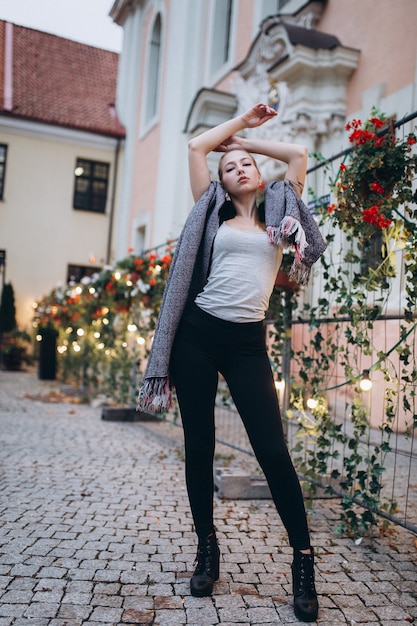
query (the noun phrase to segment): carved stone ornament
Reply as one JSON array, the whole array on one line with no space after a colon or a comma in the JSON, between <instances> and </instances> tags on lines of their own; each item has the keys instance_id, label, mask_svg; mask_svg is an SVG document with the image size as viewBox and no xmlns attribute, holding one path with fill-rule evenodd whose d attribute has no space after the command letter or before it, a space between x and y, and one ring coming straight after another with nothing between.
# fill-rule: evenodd
<instances>
[{"instance_id":1,"label":"carved stone ornament","mask_svg":"<svg viewBox=\"0 0 417 626\"><path fill-rule=\"evenodd\" d=\"M309 33L304 25L313 23L319 14L320 2L310 2L310 12L302 10L297 16L285 16L285 21L278 15L267 18L262 22L260 31L253 43L246 58L236 69L235 79L232 87L237 99L237 112L242 113L259 101L267 102L276 109L279 115L266 124L250 131L251 135L262 140L272 137L279 141L295 141L299 139L311 146L316 145L316 140L339 132L346 111L346 94L349 77L356 67L359 57L359 51L343 46L335 36L317 31ZM308 22L308 15L316 17ZM301 25L301 12L305 21Z\"/></svg>"}]
</instances>

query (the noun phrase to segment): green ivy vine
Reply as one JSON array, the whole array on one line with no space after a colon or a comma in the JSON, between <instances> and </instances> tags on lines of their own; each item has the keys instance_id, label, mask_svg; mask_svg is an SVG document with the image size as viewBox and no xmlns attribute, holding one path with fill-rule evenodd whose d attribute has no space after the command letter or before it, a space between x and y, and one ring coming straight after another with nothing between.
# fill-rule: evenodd
<instances>
[{"instance_id":1,"label":"green ivy vine","mask_svg":"<svg viewBox=\"0 0 417 626\"><path fill-rule=\"evenodd\" d=\"M321 293L314 304L304 302L300 292L276 292L272 301L274 320L274 342L272 354L277 370L281 369L281 351L289 333L288 324L282 323L289 310L294 322L301 321L308 327L308 339L291 348L293 377L290 381L292 392L287 418L297 419L296 465L308 481L312 492L319 483L330 493L341 495L340 532L351 536L364 535L380 524L379 511L395 512L396 504L384 495L384 472L399 409L407 416L407 435L412 436L417 426L416 395L417 374L415 344L417 301L417 211L414 207L417 197L413 189L417 160L411 149L415 136L410 133L400 146L393 138L393 128L384 131L390 136L382 141L376 131L383 126L384 116L373 111L374 126L354 120L355 142L348 160L331 179L330 184L336 201L333 205L324 204L310 191L323 228L327 233L328 251L321 259ZM403 267L405 302L401 318L399 342L384 353L374 346L374 331L392 295L393 282L399 271L399 257ZM372 441L369 403L359 384L363 371L361 365L362 356L372 361L371 372L380 371L384 381L384 414L379 425L378 441ZM389 193L385 193L377 173L375 150L383 166L382 149L390 150L391 163L398 155L397 179L390 179ZM337 419L328 405L328 393L339 388L341 394L347 391L345 402L346 420ZM342 369L345 379L339 386L330 383L336 368ZM384 166L383 180L385 186L390 174ZM399 358L399 369L390 356L394 352Z\"/></svg>"}]
</instances>

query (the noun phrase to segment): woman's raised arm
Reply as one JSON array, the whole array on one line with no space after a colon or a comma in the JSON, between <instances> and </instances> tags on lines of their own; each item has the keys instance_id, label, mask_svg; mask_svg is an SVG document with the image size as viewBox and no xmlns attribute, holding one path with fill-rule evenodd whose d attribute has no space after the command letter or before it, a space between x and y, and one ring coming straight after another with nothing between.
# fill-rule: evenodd
<instances>
[{"instance_id":1,"label":"woman's raised arm","mask_svg":"<svg viewBox=\"0 0 417 626\"><path fill-rule=\"evenodd\" d=\"M228 145L228 141L237 133L246 128L253 128L263 124L276 116L275 110L264 104L260 103L255 105L245 113L208 130L189 141L188 145L190 182L194 199L196 202L207 189L210 183L210 175L206 158L211 151L217 151L224 152L231 149Z\"/></svg>"},{"instance_id":2,"label":"woman's raised arm","mask_svg":"<svg viewBox=\"0 0 417 626\"><path fill-rule=\"evenodd\" d=\"M293 187L296 192L300 195L302 194L306 175L308 151L305 145L267 140L260 140L247 138L236 138L240 143L240 148L254 154L260 154L283 162L287 164L287 170L285 178ZM236 139L232 137L230 142Z\"/></svg>"}]
</instances>

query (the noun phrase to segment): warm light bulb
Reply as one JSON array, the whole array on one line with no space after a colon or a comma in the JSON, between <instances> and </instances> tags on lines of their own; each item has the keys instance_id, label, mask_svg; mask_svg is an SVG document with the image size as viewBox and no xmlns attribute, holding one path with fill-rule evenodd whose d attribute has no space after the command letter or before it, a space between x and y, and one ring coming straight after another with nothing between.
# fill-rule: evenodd
<instances>
[{"instance_id":1,"label":"warm light bulb","mask_svg":"<svg viewBox=\"0 0 417 626\"><path fill-rule=\"evenodd\" d=\"M362 377L360 381L359 385L362 391L369 391L372 387L372 382L370 378L369 371L370 370L364 370L363 373Z\"/></svg>"},{"instance_id":2,"label":"warm light bulb","mask_svg":"<svg viewBox=\"0 0 417 626\"><path fill-rule=\"evenodd\" d=\"M312 398L308 398L307 403L306 403L308 408L310 409L314 409L317 407L318 403L318 401L314 398L310 397Z\"/></svg>"},{"instance_id":3,"label":"warm light bulb","mask_svg":"<svg viewBox=\"0 0 417 626\"><path fill-rule=\"evenodd\" d=\"M278 377L278 378L275 382L275 387L277 391L283 391L285 387L285 380L280 377Z\"/></svg>"}]
</instances>

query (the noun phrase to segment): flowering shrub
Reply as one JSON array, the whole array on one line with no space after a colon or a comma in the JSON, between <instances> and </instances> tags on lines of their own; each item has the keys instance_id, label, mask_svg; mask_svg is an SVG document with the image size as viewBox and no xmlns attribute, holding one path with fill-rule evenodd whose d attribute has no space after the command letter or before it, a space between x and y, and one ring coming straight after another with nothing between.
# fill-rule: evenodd
<instances>
[{"instance_id":1,"label":"flowering shrub","mask_svg":"<svg viewBox=\"0 0 417 626\"><path fill-rule=\"evenodd\" d=\"M327 210L336 224L347 233L364 240L379 231L389 229L397 217L404 217L397 212L400 205L407 209L407 203L417 202L417 192L413 192L412 183L417 167L417 155L413 153L412 147L417 141L415 133L410 133L401 140L396 138L393 125L385 116L374 109L370 118L364 122L355 118L345 126L352 146L347 162L341 163L334 187L336 202L328 206Z\"/></svg>"},{"instance_id":2,"label":"flowering shrub","mask_svg":"<svg viewBox=\"0 0 417 626\"><path fill-rule=\"evenodd\" d=\"M146 357L153 330L155 326L172 257L172 248L169 242L161 255L152 253L139 257L131 255L93 275L82 279L79 283L71 283L57 288L37 302L33 320L38 340L42 341L42 329L53 326L58 333L58 362L60 377L86 390L93 388L107 395L114 401L124 403L136 395L132 386L141 357Z\"/></svg>"}]
</instances>

